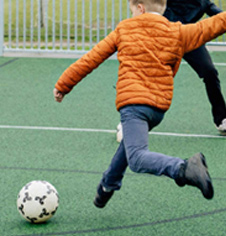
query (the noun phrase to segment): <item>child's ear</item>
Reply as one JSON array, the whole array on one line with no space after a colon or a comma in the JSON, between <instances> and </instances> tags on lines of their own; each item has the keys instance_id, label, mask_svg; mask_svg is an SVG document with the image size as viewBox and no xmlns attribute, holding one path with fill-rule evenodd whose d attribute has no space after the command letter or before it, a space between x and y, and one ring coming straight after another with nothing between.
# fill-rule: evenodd
<instances>
[{"instance_id":1,"label":"child's ear","mask_svg":"<svg viewBox=\"0 0 226 236\"><path fill-rule=\"evenodd\" d=\"M145 7L144 4L139 3L137 6L137 7L142 15L144 13L147 11L145 11Z\"/></svg>"}]
</instances>

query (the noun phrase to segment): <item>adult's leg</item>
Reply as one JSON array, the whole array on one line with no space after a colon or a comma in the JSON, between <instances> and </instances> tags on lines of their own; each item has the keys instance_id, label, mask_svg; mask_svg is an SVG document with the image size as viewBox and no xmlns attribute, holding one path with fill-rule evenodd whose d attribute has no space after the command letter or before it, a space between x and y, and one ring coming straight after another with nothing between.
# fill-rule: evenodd
<instances>
[{"instance_id":1,"label":"adult's leg","mask_svg":"<svg viewBox=\"0 0 226 236\"><path fill-rule=\"evenodd\" d=\"M215 67L214 66L208 51L205 46L201 46L201 47L195 50L184 55L184 58L188 63L196 72L199 76L201 79L202 77L205 84L207 94L212 107L212 111L214 123L218 126L221 124L222 120L226 118L226 107L224 99L222 94L220 85L220 81L218 77L218 73Z\"/></svg>"}]
</instances>

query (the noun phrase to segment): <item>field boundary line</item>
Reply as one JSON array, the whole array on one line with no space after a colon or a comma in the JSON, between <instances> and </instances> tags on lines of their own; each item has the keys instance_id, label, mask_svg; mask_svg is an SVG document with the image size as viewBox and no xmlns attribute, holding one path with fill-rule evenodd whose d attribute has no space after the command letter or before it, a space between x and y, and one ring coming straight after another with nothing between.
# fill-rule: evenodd
<instances>
[{"instance_id":1,"label":"field boundary line","mask_svg":"<svg viewBox=\"0 0 226 236\"><path fill-rule=\"evenodd\" d=\"M213 62L214 65L216 66L220 66L225 67L226 65L226 63ZM184 65L189 65L186 61L182 61L181 64Z\"/></svg>"},{"instance_id":2,"label":"field boundary line","mask_svg":"<svg viewBox=\"0 0 226 236\"><path fill-rule=\"evenodd\" d=\"M13 129L32 130L37 130L56 131L61 131L80 132L88 132L107 133L116 133L116 130L102 129L81 128L74 128L58 127L38 126L22 126L4 125L0 125L0 129ZM188 137L207 138L217 138L226 139L226 136L215 135L199 134L186 134L182 133L162 132L156 132L152 131L148 133L152 135L167 136L184 137Z\"/></svg>"}]
</instances>

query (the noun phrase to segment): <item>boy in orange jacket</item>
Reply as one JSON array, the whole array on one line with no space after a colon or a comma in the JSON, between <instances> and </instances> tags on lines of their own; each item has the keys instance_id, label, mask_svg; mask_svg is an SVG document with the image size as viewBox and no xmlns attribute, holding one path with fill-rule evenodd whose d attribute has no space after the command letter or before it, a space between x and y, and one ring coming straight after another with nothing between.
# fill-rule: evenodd
<instances>
[{"instance_id":1,"label":"boy in orange jacket","mask_svg":"<svg viewBox=\"0 0 226 236\"><path fill-rule=\"evenodd\" d=\"M100 208L104 207L115 191L120 189L123 176L128 165L132 171L139 173L147 173L159 176L164 175L174 179L178 186L190 185L199 188L206 199L212 199L214 194L212 183L208 172L205 158L202 153L198 153L187 160L154 152L148 151L148 132L162 121L165 112L169 109L173 94L173 79L179 67L182 58L185 53L199 47L205 43L222 34L226 31L226 13L221 13L211 18L206 19L195 24L184 25L179 22L175 23L169 22L166 18L161 15L165 12L166 0L130 0L130 7L133 17L120 22L114 31L109 34L105 39L100 42L90 51L66 69L55 85L54 92L55 100L60 103L63 99L65 94L69 93L75 85L89 73L115 52L118 51L117 56L120 64L118 74L116 105L117 109L120 113L123 130L123 138L113 158L109 167L105 172L97 189L97 193L93 203Z\"/></svg>"}]
</instances>

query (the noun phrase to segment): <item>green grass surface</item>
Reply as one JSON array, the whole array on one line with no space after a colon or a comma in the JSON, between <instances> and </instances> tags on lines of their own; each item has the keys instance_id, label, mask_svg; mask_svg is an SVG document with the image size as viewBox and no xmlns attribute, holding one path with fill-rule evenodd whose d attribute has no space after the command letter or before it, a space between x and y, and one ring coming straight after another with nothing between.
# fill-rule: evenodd
<instances>
[{"instance_id":1,"label":"green grass surface","mask_svg":"<svg viewBox=\"0 0 226 236\"><path fill-rule=\"evenodd\" d=\"M103 236L117 235L122 236L144 236L148 235L165 236L195 236L206 235L210 236L225 235L226 197L226 138L214 138L218 133L213 123L210 108L202 82L187 64L182 64L175 80L175 92L173 102L162 123L152 131L191 134L202 134L213 135L213 138L187 137L169 136L150 134L149 146L151 150L182 158L186 158L199 151L203 152L206 156L215 189L215 198L210 201L205 200L197 189L190 187L178 188L173 181L165 177L157 177L150 175L132 173L128 168L124 179L122 189L115 194L105 209L96 209L92 202L96 192L96 187L108 165L118 145L115 140L115 133L42 130L10 129L0 128L0 186L1 190L0 199L0 236L45 236L70 235ZM118 61L107 61L85 79L59 104L54 101L52 91L55 83L61 74L74 60L70 59L55 59L21 58L16 59L0 57L0 84L1 102L0 125L23 126L35 126L104 129L115 129L119 121L119 115L114 106L115 94L113 87L117 79ZM16 204L17 194L26 183L37 179L46 180L53 184L59 192L60 198L59 208L55 216L45 224L33 225L23 220L17 211ZM223 94L226 92L226 66L216 66L220 75ZM211 53L214 62L226 63L226 54L222 52Z\"/></svg>"}]
</instances>

